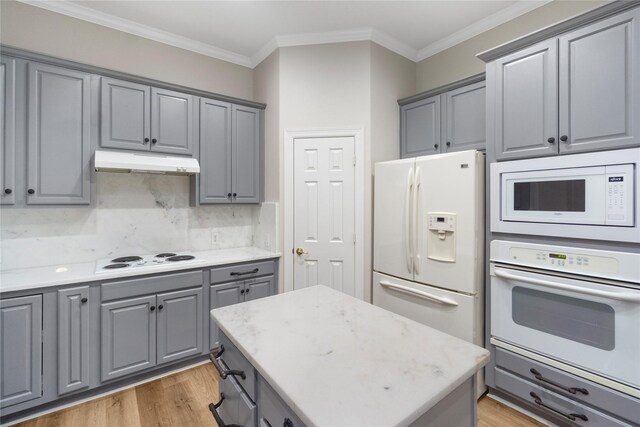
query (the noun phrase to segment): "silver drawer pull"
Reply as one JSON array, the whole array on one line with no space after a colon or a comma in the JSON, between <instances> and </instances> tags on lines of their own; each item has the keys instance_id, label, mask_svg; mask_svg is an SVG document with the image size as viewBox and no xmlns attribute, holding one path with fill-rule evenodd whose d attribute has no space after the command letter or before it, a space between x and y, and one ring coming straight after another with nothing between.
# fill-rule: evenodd
<instances>
[{"instance_id":1,"label":"silver drawer pull","mask_svg":"<svg viewBox=\"0 0 640 427\"><path fill-rule=\"evenodd\" d=\"M209 403L208 407L214 418L219 427L243 427L236 424L225 424L220 415L218 414L217 409L221 406L225 399L224 393L220 393L220 399L218 403Z\"/></svg>"},{"instance_id":2,"label":"silver drawer pull","mask_svg":"<svg viewBox=\"0 0 640 427\"><path fill-rule=\"evenodd\" d=\"M244 371L226 369L221 366L218 360L224 352L224 347L221 343L220 347L220 351L214 355L213 352L209 354L209 358L218 372L222 379L226 379L230 375L234 376L238 376L244 380L246 377Z\"/></svg>"},{"instance_id":3,"label":"silver drawer pull","mask_svg":"<svg viewBox=\"0 0 640 427\"><path fill-rule=\"evenodd\" d=\"M585 388L569 387L563 385L548 379L544 378L540 372L533 368L531 368L530 371L536 379L540 381L556 387L560 389L568 392L575 395L577 392L581 393L585 395L589 395L589 392Z\"/></svg>"},{"instance_id":4,"label":"silver drawer pull","mask_svg":"<svg viewBox=\"0 0 640 427\"><path fill-rule=\"evenodd\" d=\"M562 416L574 422L576 419L580 419L584 421L588 421L587 415L574 413L566 414L561 411L550 406L544 403L540 397L534 392L530 392L530 396L534 398L534 402L541 407L546 409L554 413Z\"/></svg>"}]
</instances>

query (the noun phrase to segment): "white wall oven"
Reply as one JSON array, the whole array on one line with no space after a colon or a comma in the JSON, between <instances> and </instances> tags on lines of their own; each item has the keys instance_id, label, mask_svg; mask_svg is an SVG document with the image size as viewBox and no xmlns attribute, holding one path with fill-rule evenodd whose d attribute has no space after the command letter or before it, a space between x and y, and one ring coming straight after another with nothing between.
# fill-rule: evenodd
<instances>
[{"instance_id":1,"label":"white wall oven","mask_svg":"<svg viewBox=\"0 0 640 427\"><path fill-rule=\"evenodd\" d=\"M539 361L553 360L558 362L560 367L590 380L640 398L640 365L637 360L640 353L640 254L494 240L491 244L491 341L494 345L534 357L539 356Z\"/></svg>"},{"instance_id":2,"label":"white wall oven","mask_svg":"<svg viewBox=\"0 0 640 427\"><path fill-rule=\"evenodd\" d=\"M491 232L498 232L537 235L545 235L603 240L640 242L640 226L638 222L639 200L638 189L640 185L638 170L640 162L640 148L621 150L495 163L491 165L491 210L496 214L492 215Z\"/></svg>"}]
</instances>

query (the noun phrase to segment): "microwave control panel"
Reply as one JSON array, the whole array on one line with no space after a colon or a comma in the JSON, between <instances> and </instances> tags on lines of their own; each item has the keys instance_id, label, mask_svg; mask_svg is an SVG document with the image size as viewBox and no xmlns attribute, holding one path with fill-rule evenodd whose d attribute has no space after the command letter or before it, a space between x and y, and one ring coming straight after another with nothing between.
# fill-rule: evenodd
<instances>
[{"instance_id":1,"label":"microwave control panel","mask_svg":"<svg viewBox=\"0 0 640 427\"><path fill-rule=\"evenodd\" d=\"M607 166L605 175L606 193L606 224L610 225L633 226L633 213L634 209L633 202L633 165L627 164L623 165Z\"/></svg>"}]
</instances>

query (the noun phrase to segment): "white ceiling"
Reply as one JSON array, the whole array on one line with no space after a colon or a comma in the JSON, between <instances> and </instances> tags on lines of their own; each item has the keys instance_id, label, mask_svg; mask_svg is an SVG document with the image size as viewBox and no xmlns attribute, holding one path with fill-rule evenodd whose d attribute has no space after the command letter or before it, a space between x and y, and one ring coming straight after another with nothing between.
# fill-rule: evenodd
<instances>
[{"instance_id":1,"label":"white ceiling","mask_svg":"<svg viewBox=\"0 0 640 427\"><path fill-rule=\"evenodd\" d=\"M543 5L550 0L500 1L496 0L416 1L192 1L185 0L123 1L84 0L60 1L20 0L27 3L158 41L253 68L278 47L346 41L371 40L414 61L418 61Z\"/></svg>"}]
</instances>

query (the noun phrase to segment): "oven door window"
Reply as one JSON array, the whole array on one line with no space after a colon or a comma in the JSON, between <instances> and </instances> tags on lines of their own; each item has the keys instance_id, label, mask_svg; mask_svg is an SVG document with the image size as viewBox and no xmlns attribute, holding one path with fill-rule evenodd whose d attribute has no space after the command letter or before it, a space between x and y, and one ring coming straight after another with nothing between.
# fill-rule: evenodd
<instances>
[{"instance_id":1,"label":"oven door window","mask_svg":"<svg viewBox=\"0 0 640 427\"><path fill-rule=\"evenodd\" d=\"M519 325L600 349L609 351L615 349L615 311L611 306L601 303L517 286L512 288L512 320Z\"/></svg>"},{"instance_id":2,"label":"oven door window","mask_svg":"<svg viewBox=\"0 0 640 427\"><path fill-rule=\"evenodd\" d=\"M576 212L585 212L585 205L586 195L585 193L586 183L585 179L573 179L569 180L552 180L536 181L514 182L514 191L513 208L515 211Z\"/></svg>"}]
</instances>

